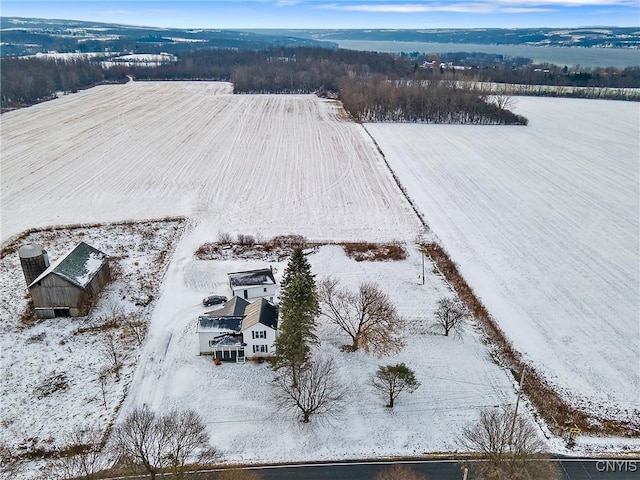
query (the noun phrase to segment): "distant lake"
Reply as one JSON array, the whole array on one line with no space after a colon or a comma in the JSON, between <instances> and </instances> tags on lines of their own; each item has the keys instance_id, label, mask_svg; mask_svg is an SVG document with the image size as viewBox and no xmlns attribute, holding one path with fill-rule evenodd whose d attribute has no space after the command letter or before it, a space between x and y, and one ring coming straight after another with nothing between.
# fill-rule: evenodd
<instances>
[{"instance_id":1,"label":"distant lake","mask_svg":"<svg viewBox=\"0 0 640 480\"><path fill-rule=\"evenodd\" d=\"M605 67L611 66L621 68L640 65L640 50L626 49L563 47L550 46L546 47L519 45L488 45L484 44L448 43L401 42L385 41L336 40L331 39L341 48L364 51L373 51L395 53L406 52L436 53L459 52L479 52L501 54L514 57L518 56L530 58L535 62L544 62L564 66L580 65L586 67L600 66Z\"/></svg>"}]
</instances>

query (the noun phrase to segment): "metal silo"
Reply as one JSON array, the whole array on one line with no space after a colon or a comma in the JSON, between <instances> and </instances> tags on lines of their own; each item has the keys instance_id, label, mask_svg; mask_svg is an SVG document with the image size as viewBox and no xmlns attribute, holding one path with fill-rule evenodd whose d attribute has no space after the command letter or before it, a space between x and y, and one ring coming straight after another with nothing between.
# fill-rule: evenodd
<instances>
[{"instance_id":1,"label":"metal silo","mask_svg":"<svg viewBox=\"0 0 640 480\"><path fill-rule=\"evenodd\" d=\"M48 255L41 245L37 244L29 244L21 247L18 252L23 272L27 285L30 285L40 274L46 270L49 265L49 260Z\"/></svg>"}]
</instances>

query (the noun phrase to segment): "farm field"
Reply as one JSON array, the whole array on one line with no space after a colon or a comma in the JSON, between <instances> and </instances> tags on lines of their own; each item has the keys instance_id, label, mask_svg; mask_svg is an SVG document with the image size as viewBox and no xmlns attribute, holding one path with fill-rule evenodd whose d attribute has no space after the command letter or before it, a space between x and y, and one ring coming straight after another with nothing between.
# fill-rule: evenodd
<instances>
[{"instance_id":1,"label":"farm field","mask_svg":"<svg viewBox=\"0 0 640 480\"><path fill-rule=\"evenodd\" d=\"M317 239L349 239L414 240L422 227L390 176L374 145L361 127L348 120L339 103L309 95L232 95L232 84L216 82L131 82L124 85L101 86L1 116L1 168L2 242L31 227L182 215L198 220L214 236L220 231L269 236L294 233Z\"/></svg>"},{"instance_id":2,"label":"farm field","mask_svg":"<svg viewBox=\"0 0 640 480\"><path fill-rule=\"evenodd\" d=\"M530 118L528 127L500 127L391 124L366 124L391 166L462 273L514 345L571 403L594 413L637 422L640 414L640 393L639 242L639 208L640 110L637 103L607 101L517 97L516 112Z\"/></svg>"}]
</instances>

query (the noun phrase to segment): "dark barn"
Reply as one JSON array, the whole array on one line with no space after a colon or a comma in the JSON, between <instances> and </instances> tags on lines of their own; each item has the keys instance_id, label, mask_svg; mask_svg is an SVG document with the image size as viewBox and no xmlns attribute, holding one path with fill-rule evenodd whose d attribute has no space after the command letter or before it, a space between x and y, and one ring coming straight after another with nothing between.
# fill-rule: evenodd
<instances>
[{"instance_id":1,"label":"dark barn","mask_svg":"<svg viewBox=\"0 0 640 480\"><path fill-rule=\"evenodd\" d=\"M49 318L69 316L74 317L85 316L96 302L100 292L110 279L110 273L107 255L85 243L81 241L76 247L55 263L46 268L28 287L32 298L36 316L40 318Z\"/></svg>"}]
</instances>

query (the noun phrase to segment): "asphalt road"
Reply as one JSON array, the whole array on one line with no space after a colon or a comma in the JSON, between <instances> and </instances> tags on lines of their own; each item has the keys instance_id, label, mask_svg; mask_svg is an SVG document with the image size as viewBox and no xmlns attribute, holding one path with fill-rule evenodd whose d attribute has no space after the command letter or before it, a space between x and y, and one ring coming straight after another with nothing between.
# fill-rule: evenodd
<instances>
[{"instance_id":1,"label":"asphalt road","mask_svg":"<svg viewBox=\"0 0 640 480\"><path fill-rule=\"evenodd\" d=\"M373 480L378 472L391 464L386 462L355 462L353 463L340 463L261 467L257 467L250 469L264 476L264 480ZM636 460L573 459L556 459L563 475L563 480L640 480L640 458ZM457 460L439 460L435 461L423 461L393 462L406 465L426 476L428 480L460 480L463 476L460 465ZM200 473L196 478L200 480L215 480L217 475L213 472L207 473ZM468 480L473 480L473 475L469 474Z\"/></svg>"}]
</instances>

